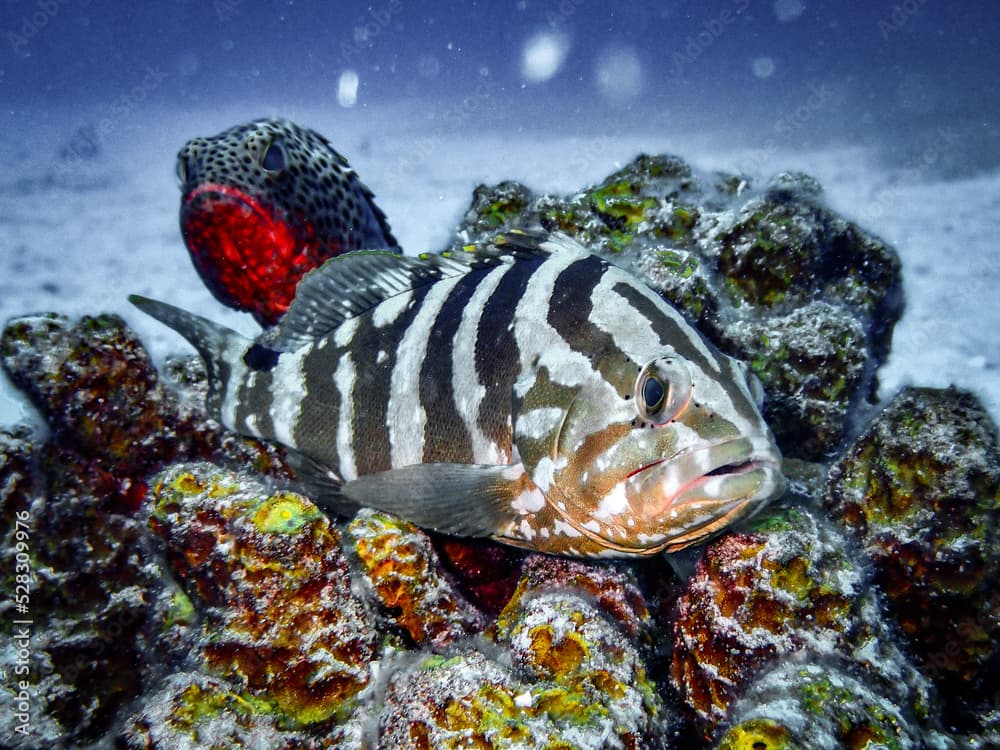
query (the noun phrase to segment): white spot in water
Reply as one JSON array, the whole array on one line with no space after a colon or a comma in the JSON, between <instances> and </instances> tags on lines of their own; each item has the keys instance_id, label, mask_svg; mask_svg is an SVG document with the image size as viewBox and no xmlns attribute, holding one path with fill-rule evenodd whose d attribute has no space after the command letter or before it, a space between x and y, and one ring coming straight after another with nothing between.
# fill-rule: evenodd
<instances>
[{"instance_id":1,"label":"white spot in water","mask_svg":"<svg viewBox=\"0 0 1000 750\"><path fill-rule=\"evenodd\" d=\"M386 361L388 355L384 350L380 350L376 357L376 364L381 364Z\"/></svg>"},{"instance_id":2,"label":"white spot in water","mask_svg":"<svg viewBox=\"0 0 1000 750\"><path fill-rule=\"evenodd\" d=\"M357 72L353 70L346 70L341 73L338 83L337 94L338 103L343 107L348 108L352 107L356 104L359 84L359 78Z\"/></svg>"},{"instance_id":3,"label":"white spot in water","mask_svg":"<svg viewBox=\"0 0 1000 750\"><path fill-rule=\"evenodd\" d=\"M628 47L620 47L607 50L599 56L595 69L595 76L598 88L607 99L618 102L634 99L641 91L643 84L643 68L638 56L634 50Z\"/></svg>"},{"instance_id":4,"label":"white spot in water","mask_svg":"<svg viewBox=\"0 0 1000 750\"><path fill-rule=\"evenodd\" d=\"M771 77L776 70L776 64L773 58L769 56L761 56L753 60L752 65L753 72L756 77L760 79L765 79Z\"/></svg>"},{"instance_id":5,"label":"white spot in water","mask_svg":"<svg viewBox=\"0 0 1000 750\"><path fill-rule=\"evenodd\" d=\"M548 80L554 76L561 68L569 48L569 43L565 35L545 32L541 32L529 38L524 45L521 62L521 73L528 81L538 83Z\"/></svg>"},{"instance_id":6,"label":"white spot in water","mask_svg":"<svg viewBox=\"0 0 1000 750\"><path fill-rule=\"evenodd\" d=\"M805 12L805 4L800 0L775 0L772 7L776 18L781 22L785 22L792 21L800 17Z\"/></svg>"}]
</instances>

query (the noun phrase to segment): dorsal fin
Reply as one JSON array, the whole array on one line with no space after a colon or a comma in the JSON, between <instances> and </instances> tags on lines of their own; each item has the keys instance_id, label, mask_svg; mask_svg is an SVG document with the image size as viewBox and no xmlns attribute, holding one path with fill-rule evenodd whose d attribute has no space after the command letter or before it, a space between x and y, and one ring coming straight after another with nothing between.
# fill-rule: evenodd
<instances>
[{"instance_id":1,"label":"dorsal fin","mask_svg":"<svg viewBox=\"0 0 1000 750\"><path fill-rule=\"evenodd\" d=\"M318 268L306 274L298 285L295 298L285 316L268 336L268 346L280 351L295 350L329 334L347 320L366 313L385 300L441 279L468 273L471 269L548 253L558 243L546 241L549 235L517 233L498 237L494 244L439 255L425 254L418 257L405 256L383 251L359 251L331 258Z\"/></svg>"},{"instance_id":2,"label":"dorsal fin","mask_svg":"<svg viewBox=\"0 0 1000 750\"><path fill-rule=\"evenodd\" d=\"M271 341L272 347L284 351L294 350L330 333L345 321L363 314L387 299L415 288L466 271L464 267L456 267L447 272L441 265L384 251L359 251L331 258L318 268L306 274L298 285L295 297L288 311L279 323Z\"/></svg>"}]
</instances>

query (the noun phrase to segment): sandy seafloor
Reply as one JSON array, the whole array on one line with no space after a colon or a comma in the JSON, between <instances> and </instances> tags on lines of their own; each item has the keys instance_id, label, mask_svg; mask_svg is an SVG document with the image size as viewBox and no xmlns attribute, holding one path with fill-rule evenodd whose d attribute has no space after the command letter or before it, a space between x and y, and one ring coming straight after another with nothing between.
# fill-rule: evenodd
<instances>
[{"instance_id":1,"label":"sandy seafloor","mask_svg":"<svg viewBox=\"0 0 1000 750\"><path fill-rule=\"evenodd\" d=\"M889 165L875 150L849 144L807 148L735 146L701 134L577 127L572 135L544 129L461 127L424 128L403 105L393 111L345 113L336 107L280 113L322 131L345 154L372 189L407 252L439 249L446 243L478 183L516 178L537 191L570 192L595 182L640 153L676 153L698 169L742 170L761 180L780 170L803 170L821 180L830 207L890 242L903 259L907 309L895 332L892 357L881 373L881 396L888 399L901 385L962 386L978 393L996 419L1000 420L1000 172L948 179L932 166L950 147L947 132L911 157ZM58 149L87 118L79 113L24 114L17 132L8 132L0 147L6 168L0 176L0 321L28 313L55 311L74 316L104 312L122 313L159 359L172 352L190 351L179 337L129 306L126 295L135 292L163 299L250 333L257 328L250 317L226 309L206 291L190 262L176 223L179 195L174 175L174 155L187 137L210 134L268 112L248 109L197 113L161 110L119 121L95 158L69 166L57 158ZM5 378L0 380L0 426L37 419Z\"/></svg>"}]
</instances>

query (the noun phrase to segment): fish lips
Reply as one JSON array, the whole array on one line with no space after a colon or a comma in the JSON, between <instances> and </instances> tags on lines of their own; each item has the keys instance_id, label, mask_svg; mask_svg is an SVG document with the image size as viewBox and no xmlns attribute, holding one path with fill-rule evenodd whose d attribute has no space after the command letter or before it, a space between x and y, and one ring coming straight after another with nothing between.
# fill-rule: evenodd
<instances>
[{"instance_id":1,"label":"fish lips","mask_svg":"<svg viewBox=\"0 0 1000 750\"><path fill-rule=\"evenodd\" d=\"M666 459L648 465L629 476L626 491L632 510L642 517L650 531L646 543L660 545L668 552L678 550L702 540L740 520L748 518L784 492L780 455L769 435L741 438L701 448L689 449Z\"/></svg>"}]
</instances>

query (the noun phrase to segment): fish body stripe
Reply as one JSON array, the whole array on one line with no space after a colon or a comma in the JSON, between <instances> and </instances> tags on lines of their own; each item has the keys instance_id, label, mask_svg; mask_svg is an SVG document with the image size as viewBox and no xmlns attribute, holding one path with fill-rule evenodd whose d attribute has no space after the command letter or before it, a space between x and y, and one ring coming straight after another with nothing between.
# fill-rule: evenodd
<instances>
[{"instance_id":1,"label":"fish body stripe","mask_svg":"<svg viewBox=\"0 0 1000 750\"><path fill-rule=\"evenodd\" d=\"M475 371L478 382L486 389L475 416L478 428L488 441L509 452L512 444L510 419L512 388L521 371L519 350L515 329L515 319L528 287L537 272L554 258L518 261L500 278L495 290L484 302L477 329L475 347Z\"/></svg>"},{"instance_id":2,"label":"fish body stripe","mask_svg":"<svg viewBox=\"0 0 1000 750\"><path fill-rule=\"evenodd\" d=\"M484 350L489 342L495 342L495 336L492 331L486 332L483 320L488 301L492 298L504 276L515 271L515 264L506 262L499 264L478 280L476 288L462 311L452 350L452 388L458 413L462 414L469 437L471 454L476 461L492 464L508 463L510 459L510 441L500 444L487 436L480 421L481 406L487 392L486 384L480 380L476 362L477 347L482 339Z\"/></svg>"},{"instance_id":3,"label":"fish body stripe","mask_svg":"<svg viewBox=\"0 0 1000 750\"><path fill-rule=\"evenodd\" d=\"M259 437L266 435L274 434L274 426L271 418L270 407L273 400L271 392L273 377L271 371L251 371L240 389L235 417L235 421L240 431Z\"/></svg>"},{"instance_id":4,"label":"fish body stripe","mask_svg":"<svg viewBox=\"0 0 1000 750\"><path fill-rule=\"evenodd\" d=\"M426 424L422 458L423 462L473 463L474 458L469 420L464 418L453 387L455 358L449 354L457 343L456 337L465 310L487 271L483 269L476 269L459 278L441 307L429 334L429 349L439 352L440 356L426 356L419 366L419 400L426 418ZM458 366L472 366L472 362L463 362Z\"/></svg>"},{"instance_id":5,"label":"fish body stripe","mask_svg":"<svg viewBox=\"0 0 1000 750\"><path fill-rule=\"evenodd\" d=\"M424 445L426 441L427 419L427 406L420 397L420 375L423 363L441 355L442 350L450 351L453 341L432 341L432 336L438 316L445 305L453 288L462 280L463 276L454 276L436 282L430 286L420 305L415 305L416 312L398 344L397 361L391 372L389 387L381 393L388 395L388 406L385 423L388 427L391 467L396 468L424 462ZM368 349L369 356L378 349Z\"/></svg>"},{"instance_id":6,"label":"fish body stripe","mask_svg":"<svg viewBox=\"0 0 1000 750\"><path fill-rule=\"evenodd\" d=\"M391 469L393 447L389 430L390 410L398 361L404 354L403 340L414 327L413 323L423 308L423 302L440 281L415 288L406 294L411 297L409 303L384 326L374 326L374 313L359 316L358 329L348 345L357 369L353 392L353 449L359 474L368 474ZM407 399L411 405L416 402L414 392L397 393L395 417L407 419L413 414L401 411L399 399ZM383 305L398 305L397 301L390 299L377 305L376 310ZM385 352L386 356L379 361L378 352Z\"/></svg>"},{"instance_id":7,"label":"fish body stripe","mask_svg":"<svg viewBox=\"0 0 1000 750\"><path fill-rule=\"evenodd\" d=\"M556 279L548 305L547 322L570 348L587 356L596 368L598 361L617 349L612 334L592 324L590 318L593 307L592 294L601 282L609 268L608 264L599 257L591 255L583 257L563 270Z\"/></svg>"}]
</instances>

